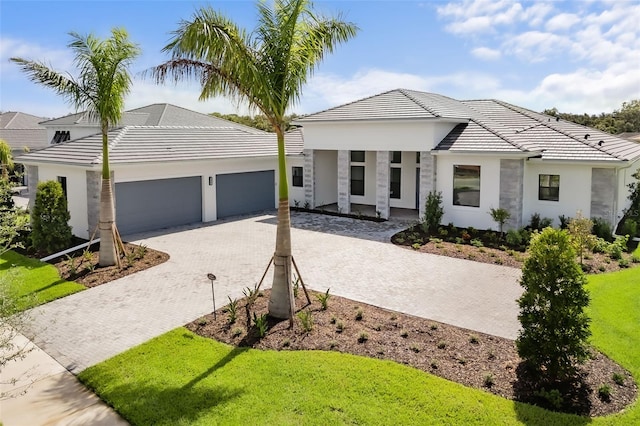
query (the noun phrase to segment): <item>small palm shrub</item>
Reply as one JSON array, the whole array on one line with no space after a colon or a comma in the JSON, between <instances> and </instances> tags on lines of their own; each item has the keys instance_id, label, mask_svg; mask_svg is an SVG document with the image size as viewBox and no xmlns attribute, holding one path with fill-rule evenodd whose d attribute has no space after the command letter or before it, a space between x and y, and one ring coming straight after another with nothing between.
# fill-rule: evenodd
<instances>
[{"instance_id":1,"label":"small palm shrub","mask_svg":"<svg viewBox=\"0 0 640 426\"><path fill-rule=\"evenodd\" d=\"M267 314L263 314L259 316L258 317L254 311L253 316L253 322L256 329L260 338L264 337L266 335L268 328L268 323Z\"/></svg>"},{"instance_id":2,"label":"small palm shrub","mask_svg":"<svg viewBox=\"0 0 640 426\"><path fill-rule=\"evenodd\" d=\"M307 333L311 332L313 328L313 319L311 311L307 310L303 311L298 312L297 316L300 321L303 330Z\"/></svg>"},{"instance_id":3,"label":"small palm shrub","mask_svg":"<svg viewBox=\"0 0 640 426\"><path fill-rule=\"evenodd\" d=\"M317 298L321 305L321 310L326 310L328 307L328 301L330 297L329 290L329 289L324 293L322 293L316 294L316 298Z\"/></svg>"}]
</instances>

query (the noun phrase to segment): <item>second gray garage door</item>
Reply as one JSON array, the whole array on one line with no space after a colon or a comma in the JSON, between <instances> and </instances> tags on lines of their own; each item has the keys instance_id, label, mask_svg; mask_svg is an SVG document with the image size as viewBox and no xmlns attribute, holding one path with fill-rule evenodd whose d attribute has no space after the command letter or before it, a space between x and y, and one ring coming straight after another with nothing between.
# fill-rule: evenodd
<instances>
[{"instance_id":1,"label":"second gray garage door","mask_svg":"<svg viewBox=\"0 0 640 426\"><path fill-rule=\"evenodd\" d=\"M202 221L202 199L201 176L192 177L116 183L115 188L116 194L116 220L119 231L123 234L152 230Z\"/></svg>"},{"instance_id":2,"label":"second gray garage door","mask_svg":"<svg viewBox=\"0 0 640 426\"><path fill-rule=\"evenodd\" d=\"M226 174L221 174L216 176L216 192L217 218L220 219L231 216L256 212L275 208L275 182L273 169L266 171Z\"/></svg>"}]
</instances>

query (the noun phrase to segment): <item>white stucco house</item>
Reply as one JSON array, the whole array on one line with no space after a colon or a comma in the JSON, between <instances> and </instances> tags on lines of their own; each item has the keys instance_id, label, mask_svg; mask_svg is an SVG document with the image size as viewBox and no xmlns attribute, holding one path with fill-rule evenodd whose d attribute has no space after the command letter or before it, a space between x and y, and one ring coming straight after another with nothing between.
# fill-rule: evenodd
<instances>
[{"instance_id":1,"label":"white stucco house","mask_svg":"<svg viewBox=\"0 0 640 426\"><path fill-rule=\"evenodd\" d=\"M275 208L277 204L277 150L276 135L166 104L158 104L125 113L123 122L136 124L122 124L110 132L110 164L113 175L116 209L116 222L121 233L126 234L192 223L212 221L231 216ZM21 156L30 176L30 204L34 201L37 182L51 180L61 181L67 197L73 234L88 239L96 229L99 212L99 196L102 161L102 139L95 124L89 125L81 113L44 123L45 127L54 122L54 130L49 129L52 143L48 148ZM299 166L296 176L289 176L291 196L303 197L302 178L302 135L299 130L286 134L286 150L291 166ZM80 122L78 129L73 122Z\"/></svg>"},{"instance_id":2,"label":"white stucco house","mask_svg":"<svg viewBox=\"0 0 640 426\"><path fill-rule=\"evenodd\" d=\"M294 123L302 127L286 135L290 203L313 208L334 205L343 213L351 212L353 206L369 206L383 218L389 218L401 208L423 215L426 196L431 190L443 193L444 223L486 229L496 226L488 212L492 208L505 208L512 214L506 229L525 226L534 212L558 222L558 215L574 216L579 209L584 216L604 218L614 226L621 219L633 173L640 167L640 144L496 100L459 101L437 94L397 89L300 118ZM110 132L110 161L115 189L117 222L123 234L197 222L208 222L235 215L276 208L278 179L275 135L166 104L158 104L126 112L119 126ZM88 239L97 225L101 161L101 140L97 125L81 113L42 123L48 130L49 148L19 157L30 173L30 196L35 197L35 182L56 179L65 186L74 234Z\"/></svg>"},{"instance_id":3,"label":"white stucco house","mask_svg":"<svg viewBox=\"0 0 640 426\"><path fill-rule=\"evenodd\" d=\"M579 209L586 217L602 217L615 226L628 202L628 184L633 180L631 176L640 166L640 144L599 131L538 113L497 100L478 100L460 101L437 94L397 89L306 116L295 122L304 128L304 177L305 201L312 206L337 203L339 211L349 213L353 204L371 205L383 218L389 218L392 208L418 209L422 217L427 194L431 191L442 192L444 212L443 223L486 229L496 226L488 212L492 208L506 208L512 215L507 228L526 226L534 212L553 219L557 225L559 215L574 217Z\"/></svg>"}]
</instances>

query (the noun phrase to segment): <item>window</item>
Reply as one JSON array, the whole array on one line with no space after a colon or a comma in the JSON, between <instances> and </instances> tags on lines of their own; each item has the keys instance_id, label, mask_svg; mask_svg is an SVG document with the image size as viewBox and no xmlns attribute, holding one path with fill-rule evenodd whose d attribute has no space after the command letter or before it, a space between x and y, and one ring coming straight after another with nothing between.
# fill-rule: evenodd
<instances>
[{"instance_id":1,"label":"window","mask_svg":"<svg viewBox=\"0 0 640 426\"><path fill-rule=\"evenodd\" d=\"M554 201L559 201L559 185L560 175L539 174L539 194L538 196L539 200Z\"/></svg>"},{"instance_id":2,"label":"window","mask_svg":"<svg viewBox=\"0 0 640 426\"><path fill-rule=\"evenodd\" d=\"M364 196L365 176L364 170L365 170L364 166L351 166L351 195L357 195Z\"/></svg>"},{"instance_id":3,"label":"window","mask_svg":"<svg viewBox=\"0 0 640 426\"><path fill-rule=\"evenodd\" d=\"M364 163L365 161L365 151L352 151L350 152L351 158L351 162L360 162Z\"/></svg>"},{"instance_id":4,"label":"window","mask_svg":"<svg viewBox=\"0 0 640 426\"><path fill-rule=\"evenodd\" d=\"M292 169L292 185L295 187L303 187L303 167L297 166L293 166Z\"/></svg>"},{"instance_id":5,"label":"window","mask_svg":"<svg viewBox=\"0 0 640 426\"><path fill-rule=\"evenodd\" d=\"M70 131L56 131L51 143L52 144L56 144L70 140Z\"/></svg>"},{"instance_id":6,"label":"window","mask_svg":"<svg viewBox=\"0 0 640 426\"><path fill-rule=\"evenodd\" d=\"M67 197L67 178L63 176L57 176L57 180L61 185L64 194L65 200Z\"/></svg>"},{"instance_id":7,"label":"window","mask_svg":"<svg viewBox=\"0 0 640 426\"><path fill-rule=\"evenodd\" d=\"M401 199L401 168L390 168L390 198L397 199Z\"/></svg>"},{"instance_id":8,"label":"window","mask_svg":"<svg viewBox=\"0 0 640 426\"><path fill-rule=\"evenodd\" d=\"M416 164L420 164L420 152L416 152Z\"/></svg>"},{"instance_id":9,"label":"window","mask_svg":"<svg viewBox=\"0 0 640 426\"><path fill-rule=\"evenodd\" d=\"M402 162L402 152L400 151L392 151L391 155L391 159L390 162L396 164L398 164Z\"/></svg>"},{"instance_id":10,"label":"window","mask_svg":"<svg viewBox=\"0 0 640 426\"><path fill-rule=\"evenodd\" d=\"M479 207L480 205L480 166L466 165L454 165L453 186L453 205Z\"/></svg>"}]
</instances>

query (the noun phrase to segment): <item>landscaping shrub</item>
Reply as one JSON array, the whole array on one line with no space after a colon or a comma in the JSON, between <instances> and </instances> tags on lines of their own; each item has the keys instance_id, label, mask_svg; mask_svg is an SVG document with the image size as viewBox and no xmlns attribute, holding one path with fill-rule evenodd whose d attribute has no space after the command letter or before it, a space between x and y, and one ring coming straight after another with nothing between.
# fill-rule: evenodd
<instances>
[{"instance_id":1,"label":"landscaping shrub","mask_svg":"<svg viewBox=\"0 0 640 426\"><path fill-rule=\"evenodd\" d=\"M32 213L32 231L30 237L33 247L38 250L50 253L66 248L70 245L72 238L71 226L68 223L70 216L67 206L67 201L60 183L56 181L46 181L38 184L36 195L35 204Z\"/></svg>"},{"instance_id":2,"label":"landscaping shrub","mask_svg":"<svg viewBox=\"0 0 640 426\"><path fill-rule=\"evenodd\" d=\"M435 232L439 226L444 213L444 210L442 206L442 192L430 191L426 198L425 207L425 213L423 219L422 225L424 232Z\"/></svg>"},{"instance_id":3,"label":"landscaping shrub","mask_svg":"<svg viewBox=\"0 0 640 426\"><path fill-rule=\"evenodd\" d=\"M612 241L612 228L610 224L605 219L596 217L592 219L593 226L592 231L594 235L607 241Z\"/></svg>"},{"instance_id":4,"label":"landscaping shrub","mask_svg":"<svg viewBox=\"0 0 640 426\"><path fill-rule=\"evenodd\" d=\"M568 226L567 231L570 237L570 241L580 258L580 264L582 264L585 250L591 250L595 243L596 237L592 234L593 222L589 219L582 216L581 212L577 212L576 217L570 220Z\"/></svg>"},{"instance_id":5,"label":"landscaping shrub","mask_svg":"<svg viewBox=\"0 0 640 426\"><path fill-rule=\"evenodd\" d=\"M510 212L503 208L493 209L495 208L490 208L490 214L492 218L499 226L499 232L501 237L503 234L503 227L506 222L511 216Z\"/></svg>"},{"instance_id":6,"label":"landscaping shrub","mask_svg":"<svg viewBox=\"0 0 640 426\"><path fill-rule=\"evenodd\" d=\"M640 168L631 176L637 180L627 185L630 192L628 198L631 202L629 208L625 209L621 227L620 228L618 234L629 235L632 237L636 236L640 236Z\"/></svg>"},{"instance_id":7,"label":"landscaping shrub","mask_svg":"<svg viewBox=\"0 0 640 426\"><path fill-rule=\"evenodd\" d=\"M530 220L530 225L529 225L532 230L538 230L540 231L552 225L552 219L547 217L541 218L540 214L538 213L533 213Z\"/></svg>"},{"instance_id":8,"label":"landscaping shrub","mask_svg":"<svg viewBox=\"0 0 640 426\"><path fill-rule=\"evenodd\" d=\"M560 229L567 229L569 221L573 218L569 217L568 217L564 215L561 215L558 217L560 225Z\"/></svg>"},{"instance_id":9,"label":"landscaping shrub","mask_svg":"<svg viewBox=\"0 0 640 426\"><path fill-rule=\"evenodd\" d=\"M507 232L506 237L506 241L510 246L515 247L519 247L522 243L523 241L522 236L519 230L512 229Z\"/></svg>"},{"instance_id":10,"label":"landscaping shrub","mask_svg":"<svg viewBox=\"0 0 640 426\"><path fill-rule=\"evenodd\" d=\"M11 186L7 181L0 179L0 253L13 247L24 247L24 243L26 242L29 229L29 217L24 211L16 206L13 200L11 192Z\"/></svg>"},{"instance_id":11,"label":"landscaping shrub","mask_svg":"<svg viewBox=\"0 0 640 426\"><path fill-rule=\"evenodd\" d=\"M584 362L588 358L587 339L590 335L589 324L590 320L583 310L589 305L589 295L585 289L586 277L575 260L576 256L569 237L565 231L548 228L531 238L530 257L525 261L520 283L524 289L522 296L517 300L520 308L519 318L522 328L516 340L518 353L525 363L539 373L540 377L554 381L567 379L573 376L576 364Z\"/></svg>"},{"instance_id":12,"label":"landscaping shrub","mask_svg":"<svg viewBox=\"0 0 640 426\"><path fill-rule=\"evenodd\" d=\"M621 259L623 254L627 249L627 245L629 237L628 234L624 236L618 236L613 243L610 243L607 248L606 251L610 258L617 260Z\"/></svg>"}]
</instances>

